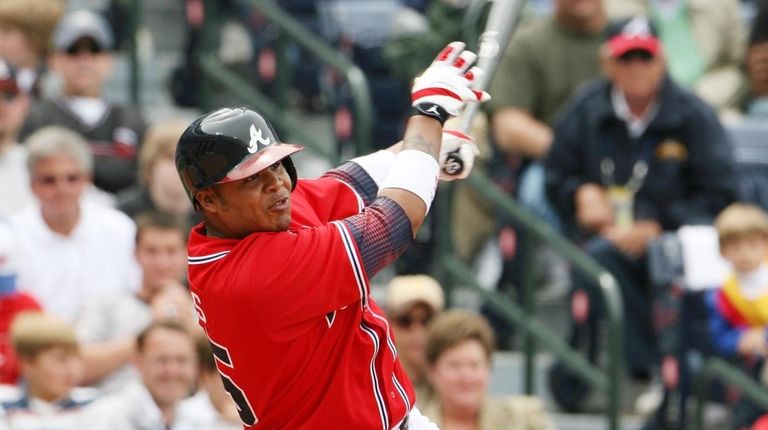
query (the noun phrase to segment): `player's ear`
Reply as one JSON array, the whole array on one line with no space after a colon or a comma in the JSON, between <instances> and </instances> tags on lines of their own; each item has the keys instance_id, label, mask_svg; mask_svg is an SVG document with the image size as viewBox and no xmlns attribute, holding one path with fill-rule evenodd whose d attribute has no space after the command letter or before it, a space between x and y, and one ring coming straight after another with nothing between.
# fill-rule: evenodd
<instances>
[{"instance_id":1,"label":"player's ear","mask_svg":"<svg viewBox=\"0 0 768 430\"><path fill-rule=\"evenodd\" d=\"M195 197L196 200L199 206L204 209L208 212L218 212L219 206L219 200L217 196L212 188L205 188L207 189L200 190Z\"/></svg>"}]
</instances>

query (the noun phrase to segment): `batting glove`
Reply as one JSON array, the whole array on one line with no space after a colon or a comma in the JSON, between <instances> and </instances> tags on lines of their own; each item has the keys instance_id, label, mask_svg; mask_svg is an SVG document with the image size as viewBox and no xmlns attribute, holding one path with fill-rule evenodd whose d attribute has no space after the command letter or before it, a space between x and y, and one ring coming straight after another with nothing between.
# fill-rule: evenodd
<instances>
[{"instance_id":1,"label":"batting glove","mask_svg":"<svg viewBox=\"0 0 768 430\"><path fill-rule=\"evenodd\" d=\"M441 149L439 157L440 172L439 179L445 181L449 181L466 178L471 172L474 162L475 157L479 152L476 143L472 137L459 131L447 129L443 131Z\"/></svg>"},{"instance_id":2,"label":"batting glove","mask_svg":"<svg viewBox=\"0 0 768 430\"><path fill-rule=\"evenodd\" d=\"M446 46L427 69L420 76L415 79L411 94L412 105L415 111L414 113L433 117L444 123L449 117L458 115L463 107L468 102L483 102L490 99L490 95L484 91L478 91L471 88L474 83L483 72L479 67L471 67L478 55L464 50L465 44L461 42L452 42Z\"/></svg>"}]
</instances>

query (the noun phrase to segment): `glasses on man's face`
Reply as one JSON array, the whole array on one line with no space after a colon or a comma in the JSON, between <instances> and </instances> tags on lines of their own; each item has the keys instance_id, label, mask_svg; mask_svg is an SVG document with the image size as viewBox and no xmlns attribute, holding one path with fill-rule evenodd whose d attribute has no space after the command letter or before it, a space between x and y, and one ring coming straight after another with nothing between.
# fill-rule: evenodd
<instances>
[{"instance_id":1,"label":"glasses on man's face","mask_svg":"<svg viewBox=\"0 0 768 430\"><path fill-rule=\"evenodd\" d=\"M643 50L631 50L621 55L617 58L619 62L628 63L633 61L638 60L642 62L650 62L655 58L653 54L647 51Z\"/></svg>"},{"instance_id":2,"label":"glasses on man's face","mask_svg":"<svg viewBox=\"0 0 768 430\"><path fill-rule=\"evenodd\" d=\"M395 318L395 323L399 326L405 328L410 328L415 325L426 327L432 319L432 315L418 317L406 314L402 316Z\"/></svg>"},{"instance_id":3,"label":"glasses on man's face","mask_svg":"<svg viewBox=\"0 0 768 430\"><path fill-rule=\"evenodd\" d=\"M83 174L78 174L73 173L71 174L57 176L55 175L42 175L37 177L37 179L42 185L47 186L53 186L60 182L66 184L73 185L78 183L83 180Z\"/></svg>"},{"instance_id":4,"label":"glasses on man's face","mask_svg":"<svg viewBox=\"0 0 768 430\"><path fill-rule=\"evenodd\" d=\"M94 43L77 43L70 47L66 51L67 55L72 56L77 56L83 53L88 53L92 55L96 55L102 53L104 50L98 45Z\"/></svg>"}]
</instances>

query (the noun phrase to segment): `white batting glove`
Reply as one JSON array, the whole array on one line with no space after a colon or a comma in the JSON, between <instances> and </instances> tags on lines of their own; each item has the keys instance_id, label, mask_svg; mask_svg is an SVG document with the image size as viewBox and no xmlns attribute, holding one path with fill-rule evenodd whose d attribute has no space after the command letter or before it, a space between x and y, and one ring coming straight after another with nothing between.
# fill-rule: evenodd
<instances>
[{"instance_id":1,"label":"white batting glove","mask_svg":"<svg viewBox=\"0 0 768 430\"><path fill-rule=\"evenodd\" d=\"M474 162L475 157L479 152L474 140L472 137L457 130L445 129L442 134L442 140L441 149L438 162L441 169L439 179L445 181L449 181L466 178L471 172Z\"/></svg>"},{"instance_id":2,"label":"white batting glove","mask_svg":"<svg viewBox=\"0 0 768 430\"><path fill-rule=\"evenodd\" d=\"M471 67L477 57L474 53L464 50L465 44L461 42L452 42L446 46L427 69L418 77L414 81L411 93L412 105L418 114L434 117L443 123L450 117L458 115L465 104L469 102L483 102L490 99L490 95L484 91L478 91L471 88L483 71L477 67Z\"/></svg>"}]
</instances>

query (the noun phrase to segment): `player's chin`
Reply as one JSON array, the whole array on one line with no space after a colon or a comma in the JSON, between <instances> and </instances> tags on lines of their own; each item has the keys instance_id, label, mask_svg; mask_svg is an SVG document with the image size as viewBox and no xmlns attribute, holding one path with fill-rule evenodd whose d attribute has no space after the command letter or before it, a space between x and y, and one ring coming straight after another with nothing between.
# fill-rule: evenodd
<instances>
[{"instance_id":1,"label":"player's chin","mask_svg":"<svg viewBox=\"0 0 768 430\"><path fill-rule=\"evenodd\" d=\"M290 210L287 211L276 216L273 221L273 231L283 231L287 230L290 224L291 218Z\"/></svg>"}]
</instances>

